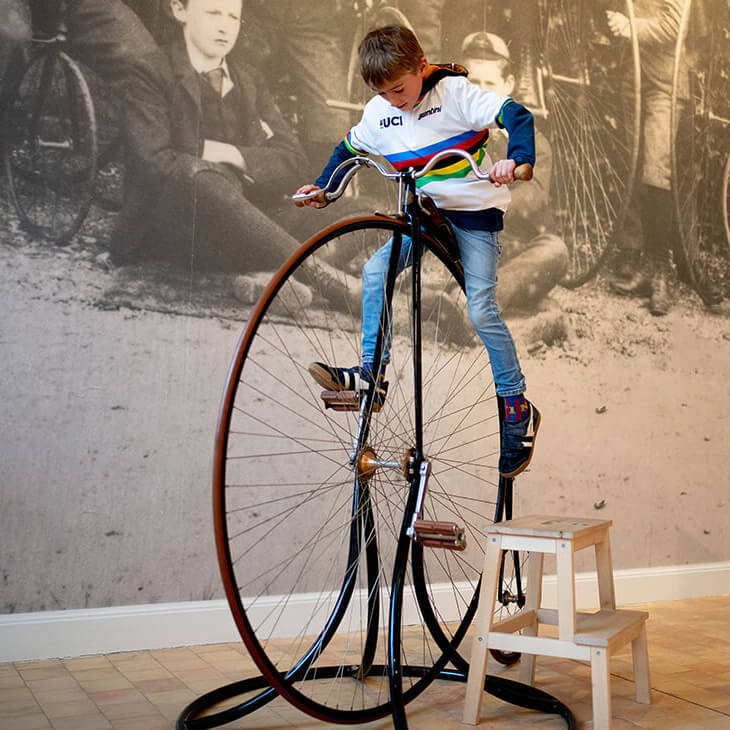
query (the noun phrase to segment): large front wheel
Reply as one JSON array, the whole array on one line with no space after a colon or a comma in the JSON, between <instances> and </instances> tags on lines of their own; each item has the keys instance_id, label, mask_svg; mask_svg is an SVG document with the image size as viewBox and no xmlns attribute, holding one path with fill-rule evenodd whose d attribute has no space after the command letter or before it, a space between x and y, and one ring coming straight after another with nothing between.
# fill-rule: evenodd
<instances>
[{"instance_id":1,"label":"large front wheel","mask_svg":"<svg viewBox=\"0 0 730 730\"><path fill-rule=\"evenodd\" d=\"M328 409L307 369L312 360L348 368L361 362L361 271L368 258L393 236L408 233L404 223L376 216L340 223L309 240L277 273L250 317L235 354L222 403L215 450L214 499L217 547L225 591L241 636L263 675L280 694L308 714L331 722L361 723L390 712L387 670L388 611L395 553L409 488L403 467L415 442L411 281L407 271L396 280L392 303L392 342L387 400L378 413ZM476 592L483 561L484 526L494 517L498 483L499 427L495 393L487 354L467 320L460 267L428 236L423 264L423 453L432 466L423 519L455 522L466 529L467 548L462 553L418 546L407 573L403 599L401 655L405 701L412 699L438 674L444 656L458 651L476 606ZM363 418L367 418L367 440L357 437Z\"/></svg>"}]
</instances>

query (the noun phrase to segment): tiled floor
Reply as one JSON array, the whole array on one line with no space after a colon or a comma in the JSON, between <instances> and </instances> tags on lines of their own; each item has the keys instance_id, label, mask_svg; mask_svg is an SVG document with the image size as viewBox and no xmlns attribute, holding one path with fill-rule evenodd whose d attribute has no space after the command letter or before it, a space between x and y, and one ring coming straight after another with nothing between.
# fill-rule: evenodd
<instances>
[{"instance_id":1,"label":"tiled floor","mask_svg":"<svg viewBox=\"0 0 730 730\"><path fill-rule=\"evenodd\" d=\"M48 728L59 730L153 730L173 728L181 709L204 692L256 673L242 645L229 644L0 665L0 730L26 730ZM649 632L652 690L651 706L635 704L629 648L611 660L614 730L635 727L691 730L730 727L730 596L650 604L642 607L650 612ZM567 703L584 728L591 728L590 674L587 664L539 657L536 685ZM460 722L465 686L438 680L407 708L410 728L421 730L444 730L465 727ZM539 727L547 729L566 727L561 719L515 708L488 697L483 704L481 728ZM246 728L324 728L279 698L253 714L224 726L230 730ZM392 721L386 719L367 727L388 729ZM505 676L516 678L516 668L505 670Z\"/></svg>"}]
</instances>

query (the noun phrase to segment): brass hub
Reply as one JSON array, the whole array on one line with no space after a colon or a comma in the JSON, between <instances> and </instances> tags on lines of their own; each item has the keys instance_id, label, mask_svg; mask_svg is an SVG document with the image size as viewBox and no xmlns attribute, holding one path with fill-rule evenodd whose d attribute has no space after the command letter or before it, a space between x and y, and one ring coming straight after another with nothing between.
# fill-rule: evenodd
<instances>
[{"instance_id":1,"label":"brass hub","mask_svg":"<svg viewBox=\"0 0 730 730\"><path fill-rule=\"evenodd\" d=\"M377 457L373 448L369 446L365 446L360 452L357 463L357 467L358 477L364 481L369 481L374 474L377 468Z\"/></svg>"}]
</instances>

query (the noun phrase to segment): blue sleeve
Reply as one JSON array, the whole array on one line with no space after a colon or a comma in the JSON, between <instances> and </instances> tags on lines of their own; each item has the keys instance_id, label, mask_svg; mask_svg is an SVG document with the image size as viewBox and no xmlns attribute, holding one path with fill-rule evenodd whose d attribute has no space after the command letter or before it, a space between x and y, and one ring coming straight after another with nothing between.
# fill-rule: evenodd
<instances>
[{"instance_id":1,"label":"blue sleeve","mask_svg":"<svg viewBox=\"0 0 730 730\"><path fill-rule=\"evenodd\" d=\"M329 160L325 166L322 172L315 182L315 185L320 188L324 188L337 166L343 162L356 156L354 153L352 153L344 141L335 147L333 152ZM342 173L335 182L339 183Z\"/></svg>"},{"instance_id":2,"label":"blue sleeve","mask_svg":"<svg viewBox=\"0 0 730 730\"><path fill-rule=\"evenodd\" d=\"M496 123L507 130L509 139L507 154L507 158L515 160L517 165L528 163L534 166L535 162L535 145L534 122L533 116L530 111L520 104L510 99L502 107Z\"/></svg>"}]
</instances>

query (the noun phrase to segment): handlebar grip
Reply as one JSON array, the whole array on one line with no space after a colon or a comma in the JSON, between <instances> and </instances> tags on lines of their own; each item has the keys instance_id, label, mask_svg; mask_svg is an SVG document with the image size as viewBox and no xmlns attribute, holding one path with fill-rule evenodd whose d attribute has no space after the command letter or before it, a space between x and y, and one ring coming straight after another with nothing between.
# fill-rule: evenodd
<instances>
[{"instance_id":1,"label":"handlebar grip","mask_svg":"<svg viewBox=\"0 0 730 730\"><path fill-rule=\"evenodd\" d=\"M532 180L533 174L533 166L528 163L524 163L517 166L514 171L514 176L515 180L528 181Z\"/></svg>"}]
</instances>

